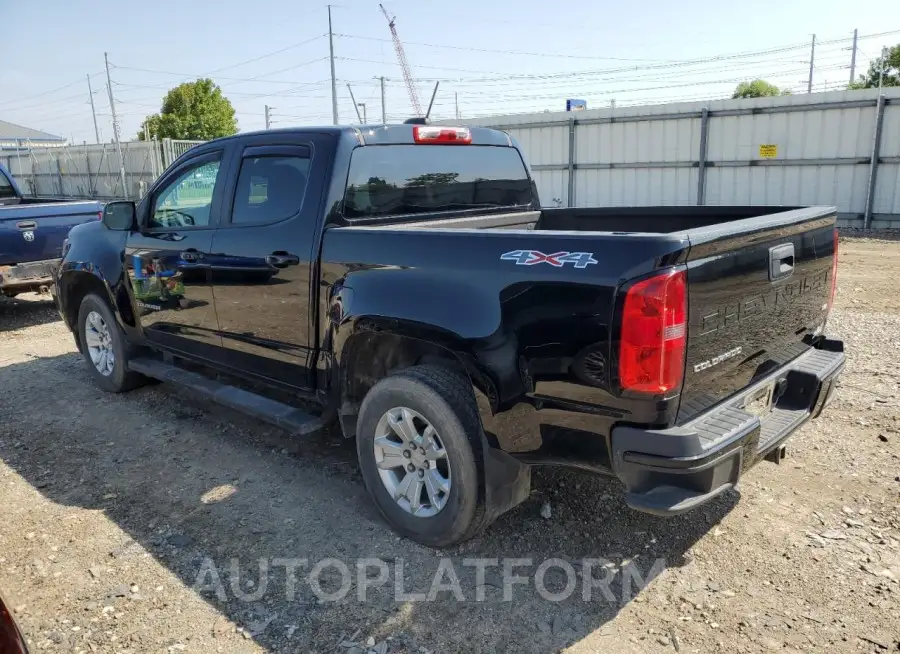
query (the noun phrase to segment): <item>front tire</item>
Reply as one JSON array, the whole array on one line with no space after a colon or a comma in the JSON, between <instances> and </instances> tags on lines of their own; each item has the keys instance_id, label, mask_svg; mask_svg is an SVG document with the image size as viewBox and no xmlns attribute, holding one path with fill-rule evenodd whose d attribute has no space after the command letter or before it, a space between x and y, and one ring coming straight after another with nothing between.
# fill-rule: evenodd
<instances>
[{"instance_id":1,"label":"front tire","mask_svg":"<svg viewBox=\"0 0 900 654\"><path fill-rule=\"evenodd\" d=\"M382 515L395 531L417 542L434 547L452 546L473 537L486 526L481 467L475 461L480 452L481 424L468 381L461 375L440 366L425 365L406 369L383 379L370 389L362 404L357 424L357 450L361 472L368 491Z\"/></svg>"},{"instance_id":2,"label":"front tire","mask_svg":"<svg viewBox=\"0 0 900 654\"><path fill-rule=\"evenodd\" d=\"M128 368L131 349L107 302L97 294L91 293L84 297L80 306L77 323L79 348L87 363L94 381L105 391L116 393L128 391L146 383L146 378Z\"/></svg>"}]
</instances>

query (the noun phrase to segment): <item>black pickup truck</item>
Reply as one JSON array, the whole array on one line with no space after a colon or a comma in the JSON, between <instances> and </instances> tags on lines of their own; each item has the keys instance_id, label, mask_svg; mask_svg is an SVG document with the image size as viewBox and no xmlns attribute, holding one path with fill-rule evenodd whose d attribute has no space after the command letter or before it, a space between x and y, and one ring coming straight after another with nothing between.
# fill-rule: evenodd
<instances>
[{"instance_id":1,"label":"black pickup truck","mask_svg":"<svg viewBox=\"0 0 900 654\"><path fill-rule=\"evenodd\" d=\"M345 437L356 439L361 474L376 505L397 532L429 545L444 546L469 538L529 495L532 465L561 465L619 477L629 507L665 516L689 510L732 488L748 468L764 458L780 460L786 438L805 421L822 413L844 364L843 344L824 335L835 289L837 242L834 208L694 207L542 209L521 150L506 133L487 129L405 124L359 128L301 128L244 134L196 146L170 166L140 203L108 203L102 221L72 229L56 281L57 303L98 385L118 393L153 378L187 386L195 392L305 436L337 421Z\"/></svg>"}]
</instances>

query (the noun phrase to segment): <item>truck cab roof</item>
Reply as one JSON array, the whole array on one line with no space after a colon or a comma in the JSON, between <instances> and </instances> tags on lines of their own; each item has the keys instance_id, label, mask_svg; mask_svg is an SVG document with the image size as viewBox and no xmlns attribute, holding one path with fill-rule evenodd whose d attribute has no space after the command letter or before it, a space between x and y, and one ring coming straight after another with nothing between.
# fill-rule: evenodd
<instances>
[{"instance_id":1,"label":"truck cab roof","mask_svg":"<svg viewBox=\"0 0 900 654\"><path fill-rule=\"evenodd\" d=\"M370 124L358 126L316 126L290 127L241 133L207 142L200 147L214 146L218 143L268 135L275 136L287 136L297 134L328 134L355 140L360 146L377 145L430 144L424 140L416 140L416 130L427 130L431 132L443 133L467 131L470 137L464 144L513 147L513 141L507 133L495 129L480 127L463 127L432 125L395 124Z\"/></svg>"}]
</instances>

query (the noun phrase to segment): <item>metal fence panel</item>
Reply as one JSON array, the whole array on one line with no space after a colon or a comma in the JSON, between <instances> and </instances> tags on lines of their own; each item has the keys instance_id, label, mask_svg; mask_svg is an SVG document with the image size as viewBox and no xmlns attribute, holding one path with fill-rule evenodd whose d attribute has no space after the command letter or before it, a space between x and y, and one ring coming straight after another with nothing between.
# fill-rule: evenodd
<instances>
[{"instance_id":1,"label":"metal fence panel","mask_svg":"<svg viewBox=\"0 0 900 654\"><path fill-rule=\"evenodd\" d=\"M568 127L556 127L530 129L511 129L510 134L519 141L520 146L527 152L536 152L539 160L545 164L565 164L568 159L568 145L567 141Z\"/></svg>"},{"instance_id":2,"label":"metal fence panel","mask_svg":"<svg viewBox=\"0 0 900 654\"><path fill-rule=\"evenodd\" d=\"M159 175L179 156L202 141L178 141L166 139L162 141L134 141L121 143L125 172L125 188L122 187L118 156L114 143L91 145L69 145L51 148L39 148L0 153L0 159L15 178L25 194L33 196L54 196L107 199L122 198L139 199Z\"/></svg>"},{"instance_id":3,"label":"metal fence panel","mask_svg":"<svg viewBox=\"0 0 900 654\"><path fill-rule=\"evenodd\" d=\"M568 206L567 170L539 170L533 171L534 179L544 206L551 207L563 207Z\"/></svg>"},{"instance_id":4,"label":"metal fence panel","mask_svg":"<svg viewBox=\"0 0 900 654\"><path fill-rule=\"evenodd\" d=\"M900 99L886 106L880 151L881 156L887 158L900 158Z\"/></svg>"},{"instance_id":5,"label":"metal fence panel","mask_svg":"<svg viewBox=\"0 0 900 654\"><path fill-rule=\"evenodd\" d=\"M535 180L544 203L550 206L626 205L745 204L776 205L809 204L837 206L841 225L863 226L867 214L875 227L900 226L900 89L886 89L877 163L872 164L878 111L878 90L846 91L751 99L697 102L650 106L492 117L464 121L468 124L507 129L520 142L535 172Z\"/></svg>"},{"instance_id":6,"label":"metal fence panel","mask_svg":"<svg viewBox=\"0 0 900 654\"><path fill-rule=\"evenodd\" d=\"M879 165L877 189L873 205L873 212L876 216L881 215L893 215L900 214L900 163L883 163Z\"/></svg>"},{"instance_id":7,"label":"metal fence panel","mask_svg":"<svg viewBox=\"0 0 900 654\"><path fill-rule=\"evenodd\" d=\"M170 165L172 162L193 147L203 142L201 141L179 140L171 139L169 140L172 158L166 162L166 166Z\"/></svg>"},{"instance_id":8,"label":"metal fence panel","mask_svg":"<svg viewBox=\"0 0 900 654\"><path fill-rule=\"evenodd\" d=\"M575 170L576 206L630 206L651 205L693 205L695 200L693 190L697 186L698 169L684 167L680 168L631 168L596 170Z\"/></svg>"}]
</instances>

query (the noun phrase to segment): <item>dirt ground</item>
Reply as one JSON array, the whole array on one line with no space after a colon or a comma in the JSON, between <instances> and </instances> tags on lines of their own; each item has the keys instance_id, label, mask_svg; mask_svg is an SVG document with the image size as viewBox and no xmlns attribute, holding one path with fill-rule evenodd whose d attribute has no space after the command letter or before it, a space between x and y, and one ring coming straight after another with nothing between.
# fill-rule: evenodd
<instances>
[{"instance_id":1,"label":"dirt ground","mask_svg":"<svg viewBox=\"0 0 900 654\"><path fill-rule=\"evenodd\" d=\"M846 341L850 357L839 392L823 418L802 428L789 442L790 457L780 465L762 463L745 476L738 490L695 512L672 519L656 519L627 509L616 481L561 471L536 473L532 499L500 519L482 538L442 553L397 538L379 518L362 485L351 447L329 437L293 442L276 430L178 394L176 389L157 384L117 397L95 389L70 337L48 302L32 297L0 301L0 589L11 603L33 650L41 652L540 652L884 652L900 650L900 253L900 242L842 239L837 304L828 331ZM397 595L398 579L404 593L427 592L444 565L458 573L462 601L445 589L428 602ZM370 588L362 601L355 562L369 557L388 569L387 584ZM606 589L584 600L584 559L605 559ZM537 586L562 594L566 562L578 571L577 590L562 601L551 601ZM511 588L507 602L500 572L513 559L526 583ZM491 559L478 601L473 557ZM352 578L351 590L339 598L342 572L329 558L345 563ZM307 559L298 569L295 584L283 559ZM333 602L306 582L311 576L335 596ZM543 576L536 569L549 558L562 559Z\"/></svg>"}]
</instances>

